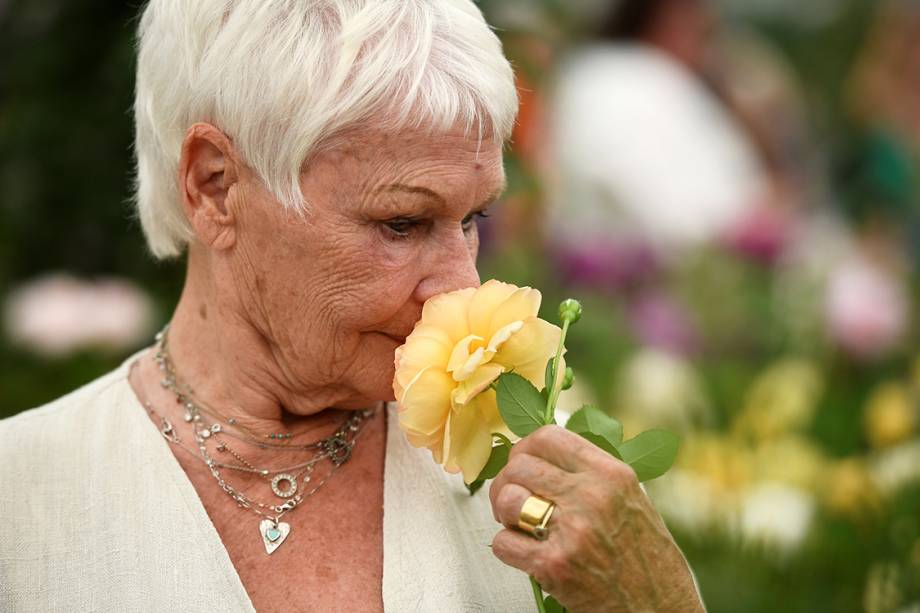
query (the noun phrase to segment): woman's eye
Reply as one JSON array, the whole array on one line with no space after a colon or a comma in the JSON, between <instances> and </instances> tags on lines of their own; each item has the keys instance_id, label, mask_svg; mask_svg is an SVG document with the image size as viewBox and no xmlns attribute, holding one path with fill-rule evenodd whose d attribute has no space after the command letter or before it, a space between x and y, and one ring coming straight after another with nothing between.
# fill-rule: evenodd
<instances>
[{"instance_id":1,"label":"woman's eye","mask_svg":"<svg viewBox=\"0 0 920 613\"><path fill-rule=\"evenodd\" d=\"M490 216L487 211L479 211L470 214L462 220L462 228L465 233L471 229L476 218L486 218Z\"/></svg>"},{"instance_id":2,"label":"woman's eye","mask_svg":"<svg viewBox=\"0 0 920 613\"><path fill-rule=\"evenodd\" d=\"M407 219L396 219L384 222L384 224L390 231L395 238L408 238L411 234L413 230L417 228L420 224L419 220Z\"/></svg>"},{"instance_id":3,"label":"woman's eye","mask_svg":"<svg viewBox=\"0 0 920 613\"><path fill-rule=\"evenodd\" d=\"M408 239L416 232L422 229L422 226L426 223L424 220L408 218L397 218L383 222L392 238L399 239ZM484 218L490 216L484 210L468 214L462 221L461 226L464 234L471 230L477 217Z\"/></svg>"}]
</instances>

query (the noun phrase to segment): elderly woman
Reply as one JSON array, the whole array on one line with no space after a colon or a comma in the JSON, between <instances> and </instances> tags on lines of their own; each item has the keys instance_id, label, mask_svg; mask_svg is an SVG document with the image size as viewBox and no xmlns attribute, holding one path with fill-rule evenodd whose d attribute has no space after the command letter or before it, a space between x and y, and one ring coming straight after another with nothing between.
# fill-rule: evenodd
<instances>
[{"instance_id":1,"label":"elderly woman","mask_svg":"<svg viewBox=\"0 0 920 613\"><path fill-rule=\"evenodd\" d=\"M470 497L460 483L408 444L386 402L392 400L393 356L420 317L423 302L437 294L478 284L476 219L503 190L502 147L514 120L517 104L512 72L493 33L470 0L318 0L307 2L244 0L150 1L140 22L136 105L137 207L149 247L160 259L187 255L187 280L170 324L155 344L114 371L64 398L0 423L0 609L7 611L243 611L247 610L398 611L531 611L535 608L527 572L572 611L701 611L687 563L628 468L564 429L547 426L521 441L489 492ZM523 503L533 492L556 502L543 542L516 529Z\"/></svg>"}]
</instances>

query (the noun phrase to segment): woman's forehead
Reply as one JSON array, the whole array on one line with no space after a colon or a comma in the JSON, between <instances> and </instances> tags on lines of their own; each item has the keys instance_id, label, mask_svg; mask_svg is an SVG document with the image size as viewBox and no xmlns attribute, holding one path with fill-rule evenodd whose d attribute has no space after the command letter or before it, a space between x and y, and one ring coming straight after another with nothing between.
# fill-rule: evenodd
<instances>
[{"instance_id":1,"label":"woman's forehead","mask_svg":"<svg viewBox=\"0 0 920 613\"><path fill-rule=\"evenodd\" d=\"M308 174L318 173L324 178L338 182L338 189L358 190L365 196L397 196L429 201L435 204L446 204L450 201L472 199L477 204L487 203L497 198L505 188L506 182L502 159L502 147L489 140L480 140L466 135L462 132L436 133L414 130L393 134L374 133L350 139L343 145L316 159L308 167Z\"/></svg>"}]
</instances>

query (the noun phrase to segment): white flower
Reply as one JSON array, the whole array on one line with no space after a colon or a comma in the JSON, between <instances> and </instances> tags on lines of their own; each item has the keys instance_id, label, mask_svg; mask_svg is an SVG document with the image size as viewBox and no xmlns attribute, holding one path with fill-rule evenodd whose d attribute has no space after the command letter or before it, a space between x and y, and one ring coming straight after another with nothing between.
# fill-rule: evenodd
<instances>
[{"instance_id":1,"label":"white flower","mask_svg":"<svg viewBox=\"0 0 920 613\"><path fill-rule=\"evenodd\" d=\"M890 495L909 484L920 482L920 441L913 441L879 452L870 459L870 472L874 481L883 494Z\"/></svg>"},{"instance_id":2,"label":"white flower","mask_svg":"<svg viewBox=\"0 0 920 613\"><path fill-rule=\"evenodd\" d=\"M644 484L657 509L669 522L689 533L700 532L716 526L724 526L726 521L730 520L736 510L726 498L720 495L713 486L712 481L705 476L693 471L675 468L659 478Z\"/></svg>"},{"instance_id":3,"label":"white flower","mask_svg":"<svg viewBox=\"0 0 920 613\"><path fill-rule=\"evenodd\" d=\"M707 420L710 410L697 374L688 361L670 352L647 348L636 353L620 372L615 395L618 410L648 426L669 427L686 430L695 423Z\"/></svg>"},{"instance_id":4,"label":"white flower","mask_svg":"<svg viewBox=\"0 0 920 613\"><path fill-rule=\"evenodd\" d=\"M806 536L812 522L815 510L815 500L813 496L801 489L783 484L765 482L750 490L746 495L742 503L739 528L744 539L750 543L763 545L785 555L793 552L798 548Z\"/></svg>"},{"instance_id":5,"label":"white flower","mask_svg":"<svg viewBox=\"0 0 920 613\"><path fill-rule=\"evenodd\" d=\"M125 280L111 278L92 282L80 280L66 274L54 274L34 280L16 288L7 295L5 310L5 324L10 340L37 353L49 356L62 356L82 348L103 347L118 350L134 347L150 335L153 318L151 301L139 288Z\"/></svg>"}]
</instances>

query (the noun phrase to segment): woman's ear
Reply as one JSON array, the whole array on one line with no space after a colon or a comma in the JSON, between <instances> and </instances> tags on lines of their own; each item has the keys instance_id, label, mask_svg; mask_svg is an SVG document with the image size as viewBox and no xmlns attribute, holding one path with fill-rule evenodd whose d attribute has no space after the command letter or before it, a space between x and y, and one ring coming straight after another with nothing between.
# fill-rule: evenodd
<instances>
[{"instance_id":1,"label":"woman's ear","mask_svg":"<svg viewBox=\"0 0 920 613\"><path fill-rule=\"evenodd\" d=\"M236 218L228 202L228 194L239 179L239 165L232 142L225 134L212 125L205 123L196 123L189 128L183 141L178 171L180 192L186 216L198 241L211 249L220 250L231 248L236 242Z\"/></svg>"}]
</instances>

